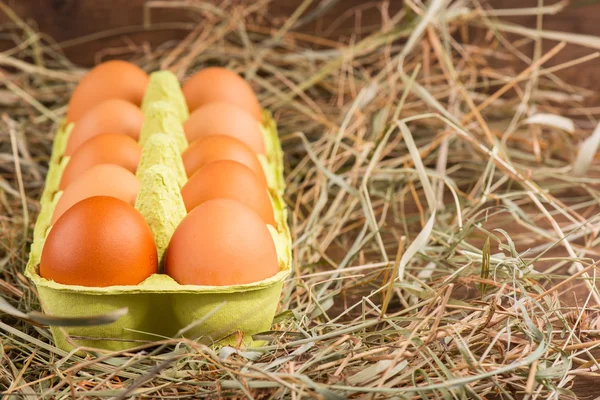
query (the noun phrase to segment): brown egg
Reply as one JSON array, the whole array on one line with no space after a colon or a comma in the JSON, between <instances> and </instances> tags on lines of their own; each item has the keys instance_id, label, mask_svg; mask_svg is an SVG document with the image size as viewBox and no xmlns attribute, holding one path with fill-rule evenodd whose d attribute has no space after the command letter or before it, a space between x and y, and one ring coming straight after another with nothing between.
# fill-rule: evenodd
<instances>
[{"instance_id":1,"label":"brown egg","mask_svg":"<svg viewBox=\"0 0 600 400\"><path fill-rule=\"evenodd\" d=\"M89 169L74 180L70 184L64 191L58 201L53 214L51 225L55 223L62 214L75 204L84 199L96 196L108 196L117 198L130 204L134 205L138 191L139 191L140 183L136 176L128 170L118 165L110 164L99 164Z\"/></svg>"},{"instance_id":2,"label":"brown egg","mask_svg":"<svg viewBox=\"0 0 600 400\"><path fill-rule=\"evenodd\" d=\"M57 220L47 237L42 252L40 266L40 275L45 278L62 284L95 287L104 287L116 285L136 285L158 271L158 264L156 247L150 228L140 213L129 204L116 198L101 196L87 198L74 205Z\"/></svg>"},{"instance_id":3,"label":"brown egg","mask_svg":"<svg viewBox=\"0 0 600 400\"><path fill-rule=\"evenodd\" d=\"M265 145L263 135L259 124L254 120L250 114L235 105L221 102L216 102L204 105L193 112L184 124L184 130L189 143L191 143L200 138L212 135L224 135L231 136L245 143L257 153L261 154L265 154Z\"/></svg>"},{"instance_id":4,"label":"brown egg","mask_svg":"<svg viewBox=\"0 0 600 400\"><path fill-rule=\"evenodd\" d=\"M255 152L249 147L241 141L230 136L222 135L212 135L199 138L190 145L182 155L183 161L188 177L190 176L200 168L214 161L223 160L229 160L236 161L250 168L263 184L267 187L267 182L263 168Z\"/></svg>"},{"instance_id":5,"label":"brown egg","mask_svg":"<svg viewBox=\"0 0 600 400\"><path fill-rule=\"evenodd\" d=\"M170 241L165 258L165 272L182 285L204 285L217 286L243 284L260 281L275 275L279 269L275 244L266 225L252 209L234 200L224 199L210 200L197 207L183 219L175 231Z\"/></svg>"},{"instance_id":6,"label":"brown egg","mask_svg":"<svg viewBox=\"0 0 600 400\"><path fill-rule=\"evenodd\" d=\"M135 174L141 156L142 148L135 140L128 136L119 134L103 134L94 137L88 140L77 149L70 158L63 173L59 187L60 190L64 190L72 181L94 166L100 164L113 164L120 165Z\"/></svg>"},{"instance_id":7,"label":"brown egg","mask_svg":"<svg viewBox=\"0 0 600 400\"><path fill-rule=\"evenodd\" d=\"M115 134L125 134L137 141L139 137L144 118L143 114L139 107L127 101L120 99L111 99L102 102L96 105L83 114L74 126L69 136L67 146L64 154L68 156L72 155L74 151L86 141L95 136L108 133Z\"/></svg>"},{"instance_id":8,"label":"brown egg","mask_svg":"<svg viewBox=\"0 0 600 400\"><path fill-rule=\"evenodd\" d=\"M213 199L226 198L236 200L249 207L257 213L263 220L265 224L275 225L273 209L266 187L249 168L238 162L229 160L219 160L211 163L201 168L191 176L180 192L188 212L205 202Z\"/></svg>"},{"instance_id":9,"label":"brown egg","mask_svg":"<svg viewBox=\"0 0 600 400\"><path fill-rule=\"evenodd\" d=\"M188 79L184 84L182 88L188 107L191 112L206 104L214 102L225 102L237 105L248 112L258 121L262 121L261 108L256 96L249 84L238 74L228 69L217 67L210 67L199 71Z\"/></svg>"},{"instance_id":10,"label":"brown egg","mask_svg":"<svg viewBox=\"0 0 600 400\"><path fill-rule=\"evenodd\" d=\"M67 116L67 122L73 122L78 121L81 116L88 110L102 101L114 98L126 100L138 106L141 104L149 79L148 75L144 71L134 64L128 62L117 60L113 60L100 64L89 71L81 80L75 89L69 102Z\"/></svg>"}]
</instances>

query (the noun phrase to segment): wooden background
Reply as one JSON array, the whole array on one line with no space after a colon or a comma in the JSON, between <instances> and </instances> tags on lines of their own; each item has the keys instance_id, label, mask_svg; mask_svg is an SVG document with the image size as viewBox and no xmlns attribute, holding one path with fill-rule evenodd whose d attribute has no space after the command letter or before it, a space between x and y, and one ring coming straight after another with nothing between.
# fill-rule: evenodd
<instances>
[{"instance_id":1,"label":"wooden background","mask_svg":"<svg viewBox=\"0 0 600 400\"><path fill-rule=\"evenodd\" d=\"M143 25L144 4L148 2L156 4L189 2L193 0L48 0L3 0L20 16L57 41L62 42L111 29L125 28L134 25ZM65 48L65 52L72 61L78 64L88 66L93 64L95 55L102 49L122 47L132 43L154 46L166 41L183 38L188 31L184 28L191 22L202 22L196 13L187 10L161 7L152 9L152 23L169 23L169 28L154 31L119 34L82 45L71 45ZM567 9L558 15L544 17L544 29L593 35L600 34L600 3L596 5L594 0L572 0ZM314 0L313 10L320 2L333 4L321 17L317 27L314 23L303 26L300 31L313 32L320 27L326 29L343 14L354 9L363 9L360 24L366 27L380 24L380 13L376 6L381 1L355 0L340 0L328 1ZM570 83L592 89L600 89L600 58L582 66L562 72L562 76ZM271 18L284 18L292 13L301 1L297 0L273 0L269 8ZM496 8L536 7L538 0L487 0L488 4ZM590 49L570 46L553 59L550 64L562 62L591 53ZM332 31L331 37L349 36L353 31L357 22L350 16ZM535 17L517 17L509 21L529 26L535 26ZM402 0L388 0L390 14L402 7ZM250 0L212 0L216 5L225 1L229 3L255 3ZM0 24L8 19L0 11ZM546 5L552 4L558 0L544 0ZM546 40L545 47L555 44ZM0 39L0 49L4 46Z\"/></svg>"},{"instance_id":2,"label":"wooden background","mask_svg":"<svg viewBox=\"0 0 600 400\"><path fill-rule=\"evenodd\" d=\"M144 32L118 32L133 25L142 26L144 15L144 4L150 1L156 3L169 3L169 1L145 0L4 0L20 17L60 43L67 44L72 40L84 36L113 29L117 31L115 35L81 45L71 44L64 46L65 53L74 63L84 66L92 66L100 50L135 45L155 46L166 41L182 39L187 33L190 23L203 23L196 13L178 9L168 8L154 9L152 16L153 24L169 23L169 28ZM573 0L563 13L544 17L544 29L591 35L600 35L600 4L592 4L597 0ZM352 9L362 9L360 24L365 27L374 26L380 23L380 11L374 6L381 1L356 0L327 1L335 4L319 17L319 22L305 25L299 30L311 33L328 28L346 12L350 15ZM560 73L561 77L570 83L600 92L600 58L592 62ZM284 18L292 13L301 1L297 0L273 0L269 9L269 19ZM590 379L581 378L576 381L575 390L581 398L594 398L600 394L600 386ZM551 64L561 63L593 52L593 50L570 45L552 60ZM539 0L487 0L495 8L536 7ZM357 22L351 17L344 20L330 33L331 38L348 37L354 32ZM508 21L531 27L535 27L535 17L517 17ZM402 7L402 0L388 0L390 14ZM2 40L0 35L0 50L15 44ZM217 4L225 1L240 3L245 0L213 0ZM0 11L0 23L8 22L8 18ZM551 41L544 41L547 49L555 44ZM171 4L181 0L170 0ZM322 0L314 0L318 5ZM554 2L544 1L547 5Z\"/></svg>"}]
</instances>

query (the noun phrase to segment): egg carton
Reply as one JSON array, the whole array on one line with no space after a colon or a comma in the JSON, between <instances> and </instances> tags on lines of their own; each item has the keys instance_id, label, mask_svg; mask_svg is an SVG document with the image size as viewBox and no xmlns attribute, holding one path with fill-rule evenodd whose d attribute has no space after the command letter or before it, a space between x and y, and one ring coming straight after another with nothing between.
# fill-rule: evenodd
<instances>
[{"instance_id":1,"label":"egg carton","mask_svg":"<svg viewBox=\"0 0 600 400\"><path fill-rule=\"evenodd\" d=\"M165 274L156 273L137 285L129 286L93 287L61 284L39 276L39 264L44 243L49 231L53 211L62 193L58 188L62 173L69 159L64 153L73 124L62 123L55 136L44 192L41 198L41 210L34 229L34 237L25 274L36 285L44 313L62 317L81 317L108 314L127 307L127 314L107 325L72 327L49 327L58 348L69 351L77 347L89 347L115 351L129 349L144 342L173 337L178 334L209 344L239 344L240 340L247 346L261 345L261 341L252 341L252 335L269 330L276 311L284 281L291 271L291 237L287 221L287 209L282 197L285 187L283 172L283 155L275 123L269 112L263 111L261 128L266 146L266 155L258 155L268 181L269 194L274 208L276 227L268 226L276 246L279 263L279 273L267 279L247 284L222 286L181 285ZM139 140L143 150L137 174L141 184L135 205L149 224L156 242L159 259L163 257L172 233L187 213L179 190L187 179L180 154L188 145L181 123L189 116L178 79L169 71L158 71L151 74L142 105L144 120Z\"/></svg>"}]
</instances>

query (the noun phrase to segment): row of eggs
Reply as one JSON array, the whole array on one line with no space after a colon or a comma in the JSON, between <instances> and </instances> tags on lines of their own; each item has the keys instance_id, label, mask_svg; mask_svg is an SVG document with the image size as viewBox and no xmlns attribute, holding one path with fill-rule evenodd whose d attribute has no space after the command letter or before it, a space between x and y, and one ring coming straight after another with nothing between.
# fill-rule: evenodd
<instances>
[{"instance_id":1,"label":"row of eggs","mask_svg":"<svg viewBox=\"0 0 600 400\"><path fill-rule=\"evenodd\" d=\"M58 185L62 192L52 215L51 228L43 247L40 265L40 276L63 284L102 287L117 285L136 285L158 271L159 262L152 232L144 217L133 207L141 184L135 175L143 150L138 142L144 119L140 106L148 83L148 75L135 65L121 61L110 61L94 68L84 77L74 91L68 106L67 121L74 123L64 155L70 157ZM196 72L183 86L183 92L190 114L182 126L189 145L181 155L188 179L180 191L188 213L175 230L164 258L164 271L180 284L211 285L245 284L265 279L276 274L279 268L275 245L267 225L276 226L264 170L257 156L265 153L265 144L260 126L261 110L256 96L246 81L231 70L213 67Z\"/></svg>"}]
</instances>

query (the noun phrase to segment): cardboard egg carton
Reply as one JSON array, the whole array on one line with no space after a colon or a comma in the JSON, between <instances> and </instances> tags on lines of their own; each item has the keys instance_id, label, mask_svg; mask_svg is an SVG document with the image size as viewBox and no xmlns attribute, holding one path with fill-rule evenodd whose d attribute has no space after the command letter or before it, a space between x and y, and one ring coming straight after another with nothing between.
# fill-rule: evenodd
<instances>
[{"instance_id":1,"label":"cardboard egg carton","mask_svg":"<svg viewBox=\"0 0 600 400\"><path fill-rule=\"evenodd\" d=\"M266 176L277 225L269 228L276 245L279 262L279 273L265 280L241 285L215 286L181 285L167 275L160 273L154 274L138 285L128 286L94 287L66 285L45 279L39 275L39 264L44 243L50 229L50 222L56 204L62 193L58 188L62 173L69 159L63 156L73 124L62 124L56 133L45 188L41 198L41 210L34 229L34 238L25 274L36 285L44 313L64 317L80 317L107 314L126 307L128 312L112 324L87 327L50 327L57 347L67 350L82 346L111 350L122 350L138 346L140 342L172 337L183 330L186 336L210 344L236 344L241 339L248 347L261 343L252 340L253 334L269 330L274 317L284 281L291 271L291 238L287 221L287 210L282 197L285 188L282 153L275 122L267 111L263 111L261 130L265 140L266 156L258 155ZM154 236L161 262L172 234L187 212L179 190L187 180L180 153L188 146L182 125L189 115L179 82L168 70L151 73L150 80L142 105L144 120L139 142L143 149L137 172L141 185L135 205L149 224Z\"/></svg>"}]
</instances>

